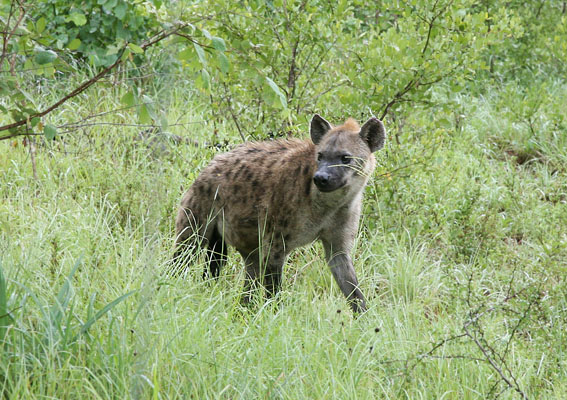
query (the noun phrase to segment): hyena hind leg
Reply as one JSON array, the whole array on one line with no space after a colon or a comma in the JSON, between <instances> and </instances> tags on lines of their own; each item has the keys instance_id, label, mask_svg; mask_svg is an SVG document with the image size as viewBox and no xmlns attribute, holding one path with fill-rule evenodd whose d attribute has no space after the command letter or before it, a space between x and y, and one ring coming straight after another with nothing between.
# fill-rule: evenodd
<instances>
[{"instance_id":1,"label":"hyena hind leg","mask_svg":"<svg viewBox=\"0 0 567 400\"><path fill-rule=\"evenodd\" d=\"M170 268L169 267L168 275L176 277L180 275L186 268L190 263L192 259L196 254L198 246L198 240L193 236L197 236L194 234L183 241L177 240Z\"/></svg>"},{"instance_id":2,"label":"hyena hind leg","mask_svg":"<svg viewBox=\"0 0 567 400\"><path fill-rule=\"evenodd\" d=\"M212 277L215 278L219 277L221 267L226 263L227 257L227 248L223 238L216 227L215 227L207 239L207 264L203 273L203 279L207 279L209 276L209 272Z\"/></svg>"},{"instance_id":3,"label":"hyena hind leg","mask_svg":"<svg viewBox=\"0 0 567 400\"><path fill-rule=\"evenodd\" d=\"M178 232L170 275L178 276L198 254L200 249L206 248L206 265L203 274L203 278L207 279L210 275L215 278L219 276L221 267L225 264L227 257L227 248L222 236L217 230L215 220L210 221L204 225L200 225L194 215L185 210L181 210L178 216L176 224Z\"/></svg>"}]
</instances>

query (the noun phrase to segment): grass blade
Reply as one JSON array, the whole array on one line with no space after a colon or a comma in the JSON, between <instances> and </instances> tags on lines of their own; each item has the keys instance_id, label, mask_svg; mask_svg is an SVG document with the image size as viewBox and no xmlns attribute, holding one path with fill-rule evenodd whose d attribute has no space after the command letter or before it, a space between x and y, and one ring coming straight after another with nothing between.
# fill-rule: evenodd
<instances>
[{"instance_id":1,"label":"grass blade","mask_svg":"<svg viewBox=\"0 0 567 400\"><path fill-rule=\"evenodd\" d=\"M8 311L7 302L7 289L6 282L4 277L3 270L1 263L0 264L0 340L3 340L8 325L9 325L11 317Z\"/></svg>"},{"instance_id":2,"label":"grass blade","mask_svg":"<svg viewBox=\"0 0 567 400\"><path fill-rule=\"evenodd\" d=\"M73 268L69 274L66 278L57 296L56 301L51 307L49 312L50 318L50 324L58 329L62 333L60 328L60 324L64 311L65 311L72 296L72 291L71 280L78 268L81 264L81 257L76 262Z\"/></svg>"},{"instance_id":3,"label":"grass blade","mask_svg":"<svg viewBox=\"0 0 567 400\"><path fill-rule=\"evenodd\" d=\"M79 332L74 338L73 340L77 339L79 335L86 333L95 322L103 316L109 311L117 305L137 291L134 290L123 295L117 298L108 304L98 312L86 322L84 323Z\"/></svg>"}]
</instances>

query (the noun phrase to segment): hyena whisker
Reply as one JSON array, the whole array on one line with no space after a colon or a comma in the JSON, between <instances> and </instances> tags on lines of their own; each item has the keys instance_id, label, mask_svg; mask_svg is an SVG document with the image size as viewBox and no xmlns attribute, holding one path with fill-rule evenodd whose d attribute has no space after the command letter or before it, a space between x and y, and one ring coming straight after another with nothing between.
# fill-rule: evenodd
<instances>
[{"instance_id":1,"label":"hyena whisker","mask_svg":"<svg viewBox=\"0 0 567 400\"><path fill-rule=\"evenodd\" d=\"M366 178L370 178L370 173L364 169L364 167L359 165L353 164L338 164L334 165L329 165L329 168L347 168L353 171L360 176L362 176Z\"/></svg>"}]
</instances>

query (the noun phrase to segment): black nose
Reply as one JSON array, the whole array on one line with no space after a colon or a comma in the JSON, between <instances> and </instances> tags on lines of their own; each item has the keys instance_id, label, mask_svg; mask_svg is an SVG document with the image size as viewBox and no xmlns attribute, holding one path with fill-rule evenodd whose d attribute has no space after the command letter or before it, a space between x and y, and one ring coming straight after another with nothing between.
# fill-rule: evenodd
<instances>
[{"instance_id":1,"label":"black nose","mask_svg":"<svg viewBox=\"0 0 567 400\"><path fill-rule=\"evenodd\" d=\"M319 187L325 187L329 185L329 183L330 177L328 173L324 172L317 172L314 176L313 180L314 180L315 185Z\"/></svg>"}]
</instances>

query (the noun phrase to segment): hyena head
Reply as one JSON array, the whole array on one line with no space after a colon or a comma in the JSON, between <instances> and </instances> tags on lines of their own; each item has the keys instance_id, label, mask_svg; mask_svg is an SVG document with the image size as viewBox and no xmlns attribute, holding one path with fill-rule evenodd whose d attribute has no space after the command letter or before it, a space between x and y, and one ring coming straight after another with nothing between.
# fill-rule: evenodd
<instances>
[{"instance_id":1,"label":"hyena head","mask_svg":"<svg viewBox=\"0 0 567 400\"><path fill-rule=\"evenodd\" d=\"M385 140L385 130L381 121L376 118L369 119L361 128L355 120L349 119L341 126L333 127L323 118L317 114L311 119L310 130L311 138L316 147L317 167L313 180L317 188L322 192L331 192L346 186L356 184L363 186L366 182L369 174L374 167L374 158L372 153L382 148Z\"/></svg>"}]
</instances>

